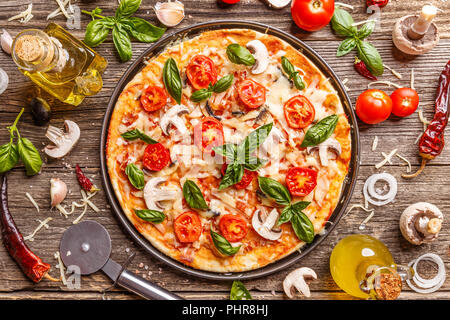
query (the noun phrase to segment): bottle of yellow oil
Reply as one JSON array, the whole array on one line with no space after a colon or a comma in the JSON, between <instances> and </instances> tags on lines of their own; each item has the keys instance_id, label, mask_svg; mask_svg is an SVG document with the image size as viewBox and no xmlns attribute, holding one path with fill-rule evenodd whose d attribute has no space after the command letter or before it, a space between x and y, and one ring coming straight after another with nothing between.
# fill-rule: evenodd
<instances>
[{"instance_id":1,"label":"bottle of yellow oil","mask_svg":"<svg viewBox=\"0 0 450 320\"><path fill-rule=\"evenodd\" d=\"M396 299L401 291L402 283L402 279L407 279L413 277L413 272L411 268L395 264L392 256L389 250L382 242L370 236L357 234L348 236L340 241L333 250L330 259L330 271L333 278L337 285L347 293L355 297L366 299L382 299L389 300Z\"/></svg>"},{"instance_id":2,"label":"bottle of yellow oil","mask_svg":"<svg viewBox=\"0 0 450 320\"><path fill-rule=\"evenodd\" d=\"M61 101L76 106L80 104L86 96L94 95L100 91L103 85L102 74L107 65L107 61L93 50L55 23L50 23L43 31L36 29L27 29L18 34L12 45L12 57L22 73L28 77L41 88Z\"/></svg>"}]
</instances>

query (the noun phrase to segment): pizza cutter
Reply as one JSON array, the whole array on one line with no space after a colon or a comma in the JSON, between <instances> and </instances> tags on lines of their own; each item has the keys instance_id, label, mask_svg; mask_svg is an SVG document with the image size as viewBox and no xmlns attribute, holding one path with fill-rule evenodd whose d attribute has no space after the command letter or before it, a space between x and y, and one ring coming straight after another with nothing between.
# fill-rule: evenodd
<instances>
[{"instance_id":1,"label":"pizza cutter","mask_svg":"<svg viewBox=\"0 0 450 320\"><path fill-rule=\"evenodd\" d=\"M63 234L60 245L60 255L62 260L66 267L73 265L79 267L80 275L88 275L101 270L118 285L147 299L164 300L181 300L182 298L154 284L131 272L125 269L127 265L123 266L110 259L111 249L111 241L110 236L106 229L100 224L94 221L84 221L68 228Z\"/></svg>"}]
</instances>

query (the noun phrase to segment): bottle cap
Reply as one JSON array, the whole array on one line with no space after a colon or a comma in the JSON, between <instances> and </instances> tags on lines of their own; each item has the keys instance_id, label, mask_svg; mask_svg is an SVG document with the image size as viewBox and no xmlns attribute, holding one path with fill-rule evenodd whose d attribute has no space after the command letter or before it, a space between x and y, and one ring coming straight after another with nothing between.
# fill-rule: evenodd
<instances>
[{"instance_id":1,"label":"bottle cap","mask_svg":"<svg viewBox=\"0 0 450 320\"><path fill-rule=\"evenodd\" d=\"M28 62L32 62L37 60L43 56L44 52L44 48L41 44L38 37L33 35L25 34L17 39L15 46L15 52L18 58L24 61Z\"/></svg>"}]
</instances>

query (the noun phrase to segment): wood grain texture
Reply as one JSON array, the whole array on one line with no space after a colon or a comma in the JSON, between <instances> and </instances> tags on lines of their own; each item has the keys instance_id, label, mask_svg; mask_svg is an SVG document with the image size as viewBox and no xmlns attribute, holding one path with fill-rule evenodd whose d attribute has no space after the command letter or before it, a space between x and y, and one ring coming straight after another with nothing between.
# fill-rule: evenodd
<instances>
[{"instance_id":1,"label":"wood grain texture","mask_svg":"<svg viewBox=\"0 0 450 320\"><path fill-rule=\"evenodd\" d=\"M73 167L78 162L100 187L99 166L99 145L101 125L105 109L115 85L131 62L120 64L110 38L96 50L110 62L104 77L104 88L97 96L88 98L76 109L51 100L53 110L52 125L62 126L64 119L72 119L80 125L82 134L78 145L64 160L45 162L41 175L26 177L21 164L8 175L10 207L18 226L24 235L28 235L38 224L37 219L42 220L49 216L53 217L49 229L43 229L29 246L52 266L51 275L58 276L58 272L53 254L57 251L61 235L81 211L66 219L49 209L49 178L56 177L63 179L71 191L64 204L81 199ZM311 283L312 299L351 299L334 284L329 271L329 256L334 245L346 235L357 233L369 234L379 238L389 247L398 263L404 264L426 252L435 252L443 258L446 266L450 266L450 222L446 219L438 242L417 247L411 245L402 238L398 228L398 220L403 210L410 204L417 201L429 201L439 206L444 214L450 211L449 185L450 167L450 148L445 148L441 156L431 162L419 178L412 181L403 180L399 175L406 170L401 160L395 157L392 165L381 168L397 177L400 189L394 203L376 209L376 214L363 231L357 228L366 216L365 212L355 210L343 219L322 245L294 266L273 276L244 282L256 299L285 299L282 289L282 281L289 271L301 266L313 267L320 280ZM261 0L243 0L237 5L227 6L216 0L201 1L185 0L186 18L176 29L197 23L218 19L238 19L265 23L291 33L303 40L321 55L332 67L341 79L348 79L349 94L353 103L370 82L353 71L353 53L338 59L335 54L341 39L335 36L328 27L314 33L303 32L292 23L289 8L278 10L269 9ZM434 111L434 100L438 76L449 59L450 45L450 27L448 22L450 3L438 0L430 1L442 9L436 20L441 32L441 40L438 46L428 54L407 60L394 49L390 34L393 23L401 16L419 11L423 1L396 1L392 0L381 14L381 26L369 39L378 48L386 65L395 68L404 78L399 80L387 70L381 78L409 87L411 67L415 69L415 86L420 95L422 108L426 117L431 118ZM151 257L133 243L118 223L110 209L104 194L101 190L93 199L101 210L98 214L89 209L86 217L102 223L111 234L113 249L112 258L123 263L130 252L138 252L129 268L188 299L227 299L231 283L200 280L175 271ZM102 297L102 293L112 282L101 273L82 278L81 289L72 291L60 284L47 281L34 285L26 279L2 246L0 246L0 299L127 299L137 299L134 295L117 288ZM405 119L390 119L380 125L370 126L360 123L362 152L360 172L351 204L362 203L362 187L367 177L376 172L374 165L383 159L381 151L388 152L395 148L412 162L415 170L420 163L414 141L423 129L417 113ZM0 96L0 144L7 142L8 136L6 128L14 119L19 111L36 93L36 89L16 68L9 56L0 52L0 66L10 75L9 89ZM34 0L33 12L34 18L25 26L16 21L6 22L9 17L23 10L29 2L24 0L2 0L0 4L0 22L13 36L25 28L43 28L47 23L46 16L57 7L56 1ZM44 136L46 128L34 126L29 112L25 112L19 126L21 134L27 137L40 149L48 142ZM436 293L429 295L416 294L406 287L400 299L450 299L450 280L447 279L443 287ZM104 9L104 15L114 15L115 1L80 1L75 1L82 9L91 10L98 6ZM157 0L144 0L137 16L156 23L152 6ZM353 14L356 22L367 19L364 1L346 0L355 7ZM151 44L133 43L133 58L137 57ZM90 17L82 15L82 29L71 31L81 39ZM42 211L38 214L25 196L28 191L40 205ZM371 146L375 136L379 137L378 149L372 153ZM65 21L61 16L52 20L65 27Z\"/></svg>"}]
</instances>

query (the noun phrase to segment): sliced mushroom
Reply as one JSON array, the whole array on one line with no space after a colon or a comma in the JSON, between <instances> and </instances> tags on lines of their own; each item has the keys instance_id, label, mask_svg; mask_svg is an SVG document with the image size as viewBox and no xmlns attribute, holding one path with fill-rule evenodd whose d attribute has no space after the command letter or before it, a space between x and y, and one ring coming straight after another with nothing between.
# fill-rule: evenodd
<instances>
[{"instance_id":1,"label":"sliced mushroom","mask_svg":"<svg viewBox=\"0 0 450 320\"><path fill-rule=\"evenodd\" d=\"M161 177L152 177L146 184L144 190L144 198L147 208L151 210L160 210L164 208L160 203L160 201L167 200L174 200L179 196L179 192L174 190L170 190L158 188L160 184L166 181L166 179Z\"/></svg>"},{"instance_id":2,"label":"sliced mushroom","mask_svg":"<svg viewBox=\"0 0 450 320\"><path fill-rule=\"evenodd\" d=\"M170 108L160 119L160 126L164 134L167 136L171 125L175 126L182 136L188 131L183 120L180 115L184 113L189 113L189 109L185 106L181 105L175 105Z\"/></svg>"},{"instance_id":3,"label":"sliced mushroom","mask_svg":"<svg viewBox=\"0 0 450 320\"><path fill-rule=\"evenodd\" d=\"M265 45L259 40L253 40L249 42L248 42L246 46L248 48L255 58L255 63L252 68L251 72L254 74L259 74L264 72L267 68L269 64L269 54L267 49Z\"/></svg>"},{"instance_id":4,"label":"sliced mushroom","mask_svg":"<svg viewBox=\"0 0 450 320\"><path fill-rule=\"evenodd\" d=\"M255 231L262 237L266 239L274 241L279 239L282 234L282 230L278 228L273 228L278 220L279 215L277 210L273 209L266 217L263 217L263 210L257 210L253 215L252 221L252 225Z\"/></svg>"},{"instance_id":5,"label":"sliced mushroom","mask_svg":"<svg viewBox=\"0 0 450 320\"><path fill-rule=\"evenodd\" d=\"M265 0L268 4L271 7L275 9L280 9L285 7L292 1L290 0Z\"/></svg>"},{"instance_id":6,"label":"sliced mushroom","mask_svg":"<svg viewBox=\"0 0 450 320\"><path fill-rule=\"evenodd\" d=\"M400 218L400 229L402 234L406 240L413 244L418 245L431 242L437 239L443 220L443 214L435 205L424 202L418 202L405 209Z\"/></svg>"},{"instance_id":7,"label":"sliced mushroom","mask_svg":"<svg viewBox=\"0 0 450 320\"><path fill-rule=\"evenodd\" d=\"M215 217L217 217L221 215L221 212L219 207L221 204L221 202L220 201L215 199L211 199L209 205L209 209L205 211L200 211L200 214L208 218Z\"/></svg>"},{"instance_id":8,"label":"sliced mushroom","mask_svg":"<svg viewBox=\"0 0 450 320\"><path fill-rule=\"evenodd\" d=\"M335 139L333 138L329 138L320 144L315 146L309 147L307 149L308 154L309 154L314 151L318 151L319 153L319 157L322 165L324 166L328 166L328 151L330 150L336 153L337 157L338 156L340 155L342 151L340 143Z\"/></svg>"},{"instance_id":9,"label":"sliced mushroom","mask_svg":"<svg viewBox=\"0 0 450 320\"><path fill-rule=\"evenodd\" d=\"M310 297L310 290L306 280L318 279L316 273L311 269L306 267L302 267L291 272L287 276L283 282L283 288L287 296L291 299L295 296L295 288L306 297Z\"/></svg>"},{"instance_id":10,"label":"sliced mushroom","mask_svg":"<svg viewBox=\"0 0 450 320\"><path fill-rule=\"evenodd\" d=\"M68 154L72 149L75 145L79 139L80 135L80 130L77 124L70 120L65 120L64 125L65 131L58 128L50 125L47 130L46 137L54 144L47 145L44 150L47 155L53 158L61 158Z\"/></svg>"}]
</instances>

